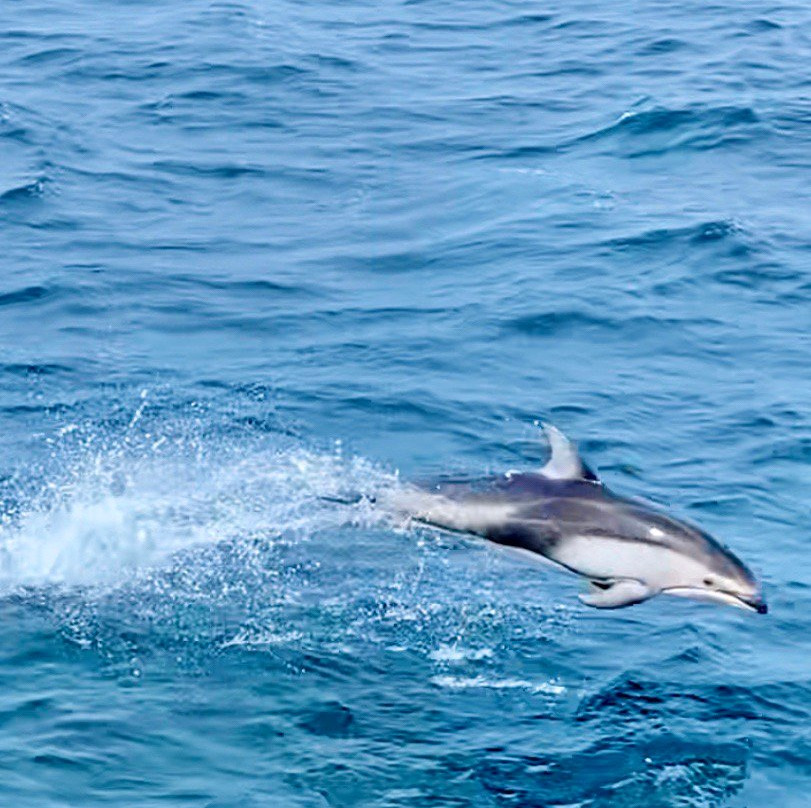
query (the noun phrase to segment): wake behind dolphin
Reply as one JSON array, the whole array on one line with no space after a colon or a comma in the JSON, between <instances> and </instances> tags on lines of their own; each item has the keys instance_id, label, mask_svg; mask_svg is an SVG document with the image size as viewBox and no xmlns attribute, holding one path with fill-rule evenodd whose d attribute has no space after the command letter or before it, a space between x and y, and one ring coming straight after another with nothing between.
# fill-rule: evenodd
<instances>
[{"instance_id":1,"label":"wake behind dolphin","mask_svg":"<svg viewBox=\"0 0 811 808\"><path fill-rule=\"evenodd\" d=\"M543 426L552 452L548 463L538 473L510 473L476 483L440 483L428 489L411 486L394 493L383 504L430 526L476 535L518 551L534 559L547 561L587 579L589 590L579 598L589 606L604 609L620 608L645 601L661 593L728 604L766 614L768 608L755 578L742 561L710 535L647 504L625 498L611 492L582 461L573 444L551 425Z\"/></svg>"}]
</instances>

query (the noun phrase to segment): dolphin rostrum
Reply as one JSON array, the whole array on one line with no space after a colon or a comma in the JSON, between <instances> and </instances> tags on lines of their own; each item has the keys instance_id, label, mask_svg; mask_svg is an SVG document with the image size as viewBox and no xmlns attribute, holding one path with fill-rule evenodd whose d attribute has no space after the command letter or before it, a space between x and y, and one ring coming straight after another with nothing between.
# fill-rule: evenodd
<instances>
[{"instance_id":1,"label":"dolphin rostrum","mask_svg":"<svg viewBox=\"0 0 811 808\"><path fill-rule=\"evenodd\" d=\"M549 462L537 473L512 472L477 484L444 482L427 489L408 487L399 491L388 504L416 520L439 528L476 535L578 574L588 581L588 592L579 597L588 606L605 609L625 607L662 594L719 602L766 614L767 606L754 576L736 556L707 533L642 502L613 494L582 461L574 445L553 426L543 425L551 450Z\"/></svg>"}]
</instances>

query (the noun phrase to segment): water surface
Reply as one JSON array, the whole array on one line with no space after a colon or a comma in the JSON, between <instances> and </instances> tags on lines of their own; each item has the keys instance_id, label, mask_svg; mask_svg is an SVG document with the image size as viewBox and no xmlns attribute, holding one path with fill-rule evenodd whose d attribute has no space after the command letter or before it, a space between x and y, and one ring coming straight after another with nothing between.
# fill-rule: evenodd
<instances>
[{"instance_id":1,"label":"water surface","mask_svg":"<svg viewBox=\"0 0 811 808\"><path fill-rule=\"evenodd\" d=\"M144 4L7 2L0 32L0 704L1 803L19 806L390 807L806 806L811 777L811 584L807 567L811 444L810 13L807 6L759 2L571 4L548 8L519 2L207 2ZM574 438L611 487L663 503L727 541L765 579L769 617L663 598L620 612L600 613L579 605L575 580L524 564L490 546L394 524L367 508L341 509L318 498L344 489L371 492L413 477L535 467L545 458L538 418L549 419Z\"/></svg>"}]
</instances>

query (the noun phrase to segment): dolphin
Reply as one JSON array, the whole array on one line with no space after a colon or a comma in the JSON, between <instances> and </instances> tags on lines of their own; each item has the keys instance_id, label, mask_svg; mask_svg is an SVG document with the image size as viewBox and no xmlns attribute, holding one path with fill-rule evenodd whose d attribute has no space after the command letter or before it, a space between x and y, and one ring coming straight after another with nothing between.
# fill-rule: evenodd
<instances>
[{"instance_id":1,"label":"dolphin","mask_svg":"<svg viewBox=\"0 0 811 808\"><path fill-rule=\"evenodd\" d=\"M648 503L619 496L608 489L580 457L573 443L552 425L542 425L550 446L550 459L539 472L513 472L477 482L447 481L424 488L410 485L391 495L388 505L412 519L437 528L474 535L577 574L588 582L588 591L579 596L583 604L600 609L614 609L633 605L663 594L723 603L764 614L769 610L753 573L726 547L699 528L671 516Z\"/></svg>"}]
</instances>

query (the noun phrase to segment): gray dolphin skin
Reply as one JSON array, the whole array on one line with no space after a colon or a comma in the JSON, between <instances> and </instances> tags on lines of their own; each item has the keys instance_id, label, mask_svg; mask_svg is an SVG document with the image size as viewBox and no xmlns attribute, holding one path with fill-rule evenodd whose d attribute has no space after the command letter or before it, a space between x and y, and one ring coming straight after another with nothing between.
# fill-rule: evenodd
<instances>
[{"instance_id":1,"label":"gray dolphin skin","mask_svg":"<svg viewBox=\"0 0 811 808\"><path fill-rule=\"evenodd\" d=\"M594 608L614 609L642 602L661 593L727 604L765 614L767 606L755 577L731 551L700 529L672 517L650 505L613 494L581 460L573 444L551 425L543 426L552 452L548 463L538 473L510 473L477 483L446 482L427 489L408 487L397 493L388 505L418 521L439 528L479 536L538 560L543 560L583 577L588 583L588 591L579 598Z\"/></svg>"}]
</instances>

